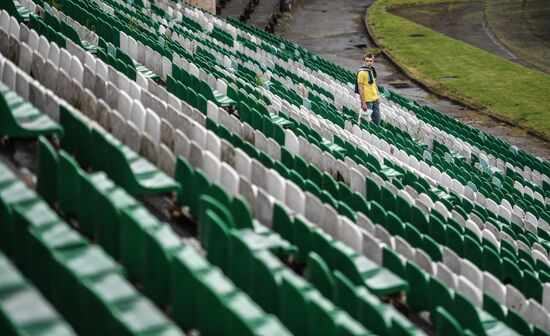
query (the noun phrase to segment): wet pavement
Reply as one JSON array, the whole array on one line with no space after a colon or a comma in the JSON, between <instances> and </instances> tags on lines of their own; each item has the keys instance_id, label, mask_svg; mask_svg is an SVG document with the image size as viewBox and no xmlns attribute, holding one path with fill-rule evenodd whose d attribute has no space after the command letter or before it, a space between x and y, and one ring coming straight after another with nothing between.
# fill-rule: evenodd
<instances>
[{"instance_id":1,"label":"wet pavement","mask_svg":"<svg viewBox=\"0 0 550 336\"><path fill-rule=\"evenodd\" d=\"M248 3L248 0L231 0L227 2L226 2L225 6L221 10L220 16L225 18L230 17L232 17L238 19L243 12Z\"/></svg>"},{"instance_id":2,"label":"wet pavement","mask_svg":"<svg viewBox=\"0 0 550 336\"><path fill-rule=\"evenodd\" d=\"M284 14L274 32L296 43L316 54L347 69L354 71L360 65L365 48L375 48L374 44L368 35L364 21L366 9L372 4L373 0L364 1L350 0L298 0L292 12ZM550 160L550 143L530 135L519 129L497 121L487 116L448 100L439 98L417 85L408 78L382 54L376 57L376 67L380 83L405 96L436 109L456 119L502 139L547 160Z\"/></svg>"},{"instance_id":3,"label":"wet pavement","mask_svg":"<svg viewBox=\"0 0 550 336\"><path fill-rule=\"evenodd\" d=\"M430 28L447 36L464 42L498 56L532 69L544 71L542 67L529 62L536 61L535 56L541 58L540 62L544 62L545 57L540 53L545 50L550 52L549 48L544 43L544 39L539 38L527 28L522 28L521 24L527 26L523 19L514 20L497 12L496 8L500 9L504 6L510 9L510 15L521 17L521 9L516 7L514 12L510 3L506 5L500 4L487 4L490 8L497 7L491 11L492 25L489 25L485 18L484 11L485 4L480 1L461 3L442 3L401 7L390 9L391 13L403 17L416 23ZM503 37L511 43L521 45L528 54L532 56L524 59L515 54L505 46L493 32ZM511 24L517 25L515 33L510 32L514 29L500 27L500 18L507 19L505 23L509 28ZM550 53L546 59L549 66L546 70L550 74ZM519 43L524 40L531 44ZM521 4L512 4L519 8Z\"/></svg>"},{"instance_id":4,"label":"wet pavement","mask_svg":"<svg viewBox=\"0 0 550 336\"><path fill-rule=\"evenodd\" d=\"M546 0L487 0L485 3L485 17L492 33L516 55L537 69L545 73L550 75L550 1Z\"/></svg>"},{"instance_id":5,"label":"wet pavement","mask_svg":"<svg viewBox=\"0 0 550 336\"><path fill-rule=\"evenodd\" d=\"M401 16L409 20L432 29L454 39L460 40L466 43L484 50L488 52L515 62L520 61L518 57L513 54L494 37L488 30L483 17L483 2L471 2L452 4L442 3L426 5L419 5L403 7L399 7L389 10L390 13Z\"/></svg>"}]
</instances>

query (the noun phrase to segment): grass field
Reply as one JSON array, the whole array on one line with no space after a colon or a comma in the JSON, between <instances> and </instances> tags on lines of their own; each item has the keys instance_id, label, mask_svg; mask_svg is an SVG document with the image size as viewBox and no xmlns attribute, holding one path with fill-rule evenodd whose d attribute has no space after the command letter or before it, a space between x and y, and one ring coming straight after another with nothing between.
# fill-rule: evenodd
<instances>
[{"instance_id":1,"label":"grass field","mask_svg":"<svg viewBox=\"0 0 550 336\"><path fill-rule=\"evenodd\" d=\"M378 0L369 8L366 21L379 44L406 72L438 93L457 99L546 138L550 140L550 76L529 69L454 39L445 36L430 29L389 13L387 9L394 6L423 4L459 1L439 0Z\"/></svg>"}]
</instances>

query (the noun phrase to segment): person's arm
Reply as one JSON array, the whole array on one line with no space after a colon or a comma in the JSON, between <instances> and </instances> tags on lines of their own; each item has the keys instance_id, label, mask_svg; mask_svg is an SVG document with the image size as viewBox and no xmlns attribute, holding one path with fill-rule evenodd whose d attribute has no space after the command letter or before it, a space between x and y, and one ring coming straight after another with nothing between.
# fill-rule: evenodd
<instances>
[{"instance_id":1,"label":"person's arm","mask_svg":"<svg viewBox=\"0 0 550 336\"><path fill-rule=\"evenodd\" d=\"M377 97L376 103L380 103L381 99L380 101L380 94L379 92L377 83L375 83L375 86L374 84L377 93L378 99Z\"/></svg>"},{"instance_id":2,"label":"person's arm","mask_svg":"<svg viewBox=\"0 0 550 336\"><path fill-rule=\"evenodd\" d=\"M361 107L363 111L367 111L367 105L365 101L364 88L364 77L362 73L360 72L358 76L358 89L361 103Z\"/></svg>"}]
</instances>

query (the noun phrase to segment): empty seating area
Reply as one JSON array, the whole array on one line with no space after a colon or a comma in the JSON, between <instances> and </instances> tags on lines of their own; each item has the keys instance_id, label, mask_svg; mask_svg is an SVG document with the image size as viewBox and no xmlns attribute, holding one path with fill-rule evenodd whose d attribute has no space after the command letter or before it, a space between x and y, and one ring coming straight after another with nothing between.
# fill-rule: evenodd
<instances>
[{"instance_id":1,"label":"empty seating area","mask_svg":"<svg viewBox=\"0 0 550 336\"><path fill-rule=\"evenodd\" d=\"M357 117L358 96L354 94L354 74L326 61L295 44L233 19L223 19L177 0L145 0L5 0L0 5L0 329L2 335L82 334L87 335L250 335L500 335L505 334L548 335L550 331L550 163L380 86L382 122L379 127Z\"/></svg>"}]
</instances>

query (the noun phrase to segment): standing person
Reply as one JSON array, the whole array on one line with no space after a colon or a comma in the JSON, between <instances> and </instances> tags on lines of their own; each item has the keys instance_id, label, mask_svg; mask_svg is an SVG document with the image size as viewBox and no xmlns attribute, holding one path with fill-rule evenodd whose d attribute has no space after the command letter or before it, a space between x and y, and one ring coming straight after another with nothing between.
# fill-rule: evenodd
<instances>
[{"instance_id":1,"label":"standing person","mask_svg":"<svg viewBox=\"0 0 550 336\"><path fill-rule=\"evenodd\" d=\"M374 56L371 52L364 55L364 64L357 70L356 88L355 92L359 94L361 101L361 108L365 113L368 109L372 109L372 119L377 126L380 124L380 97L377 86L376 81L377 74L375 68L373 67L374 61ZM359 124L361 121L361 114L359 117Z\"/></svg>"}]
</instances>

